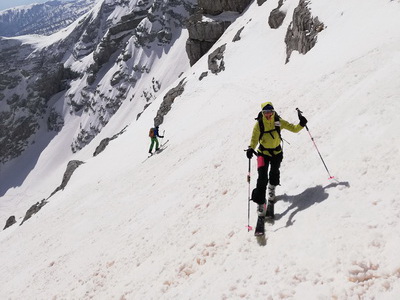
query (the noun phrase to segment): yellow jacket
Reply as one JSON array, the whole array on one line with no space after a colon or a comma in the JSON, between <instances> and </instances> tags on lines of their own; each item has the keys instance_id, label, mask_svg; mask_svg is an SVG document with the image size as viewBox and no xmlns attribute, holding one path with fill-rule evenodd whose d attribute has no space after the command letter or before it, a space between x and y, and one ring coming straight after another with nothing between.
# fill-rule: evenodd
<instances>
[{"instance_id":1,"label":"yellow jacket","mask_svg":"<svg viewBox=\"0 0 400 300\"><path fill-rule=\"evenodd\" d=\"M271 156L271 151L275 155L283 151L280 146L281 142L281 137L275 129L275 111L274 114L271 119L272 120L267 120L263 114L262 117L262 121L264 125L264 133L262 137L261 141L259 141L260 133L260 128L258 120L254 126L252 136L250 143L250 147L255 150L258 144L261 143L257 153L260 153ZM277 126L280 126L281 130L285 129L290 131L296 133L304 128L298 124L294 125L279 117L279 122L277 119ZM261 105L261 109L268 104L273 106L271 102L266 102ZM265 149L270 149L269 151Z\"/></svg>"}]
</instances>

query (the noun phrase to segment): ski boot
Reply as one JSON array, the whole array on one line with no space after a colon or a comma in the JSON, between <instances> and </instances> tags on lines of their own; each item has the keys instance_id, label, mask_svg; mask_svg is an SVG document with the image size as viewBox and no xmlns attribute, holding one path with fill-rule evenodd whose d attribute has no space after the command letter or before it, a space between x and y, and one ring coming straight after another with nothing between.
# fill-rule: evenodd
<instances>
[{"instance_id":1,"label":"ski boot","mask_svg":"<svg viewBox=\"0 0 400 300\"><path fill-rule=\"evenodd\" d=\"M274 202L276 197L275 195L275 191L276 187L277 186L269 184L268 189L268 201L270 201Z\"/></svg>"},{"instance_id":2,"label":"ski boot","mask_svg":"<svg viewBox=\"0 0 400 300\"><path fill-rule=\"evenodd\" d=\"M257 213L259 217L265 217L267 208L266 209L266 205L265 203L263 204L258 204L257 209Z\"/></svg>"},{"instance_id":3,"label":"ski boot","mask_svg":"<svg viewBox=\"0 0 400 300\"><path fill-rule=\"evenodd\" d=\"M268 201L268 203L266 211L266 219L270 220L274 220L275 216L274 215L274 206L275 202L273 201Z\"/></svg>"},{"instance_id":4,"label":"ski boot","mask_svg":"<svg viewBox=\"0 0 400 300\"><path fill-rule=\"evenodd\" d=\"M274 220L274 205L276 201L275 191L276 187L277 186L273 185L269 184L268 189L268 203L266 213L266 219L273 220Z\"/></svg>"}]
</instances>

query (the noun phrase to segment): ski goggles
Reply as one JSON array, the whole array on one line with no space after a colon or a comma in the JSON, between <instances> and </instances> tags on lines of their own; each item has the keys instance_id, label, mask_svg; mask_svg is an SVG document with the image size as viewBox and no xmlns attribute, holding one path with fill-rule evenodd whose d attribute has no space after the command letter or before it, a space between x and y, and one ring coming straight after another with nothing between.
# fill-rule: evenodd
<instances>
[{"instance_id":1,"label":"ski goggles","mask_svg":"<svg viewBox=\"0 0 400 300\"><path fill-rule=\"evenodd\" d=\"M272 113L274 112L273 108L272 110L262 110L262 112L263 114Z\"/></svg>"}]
</instances>

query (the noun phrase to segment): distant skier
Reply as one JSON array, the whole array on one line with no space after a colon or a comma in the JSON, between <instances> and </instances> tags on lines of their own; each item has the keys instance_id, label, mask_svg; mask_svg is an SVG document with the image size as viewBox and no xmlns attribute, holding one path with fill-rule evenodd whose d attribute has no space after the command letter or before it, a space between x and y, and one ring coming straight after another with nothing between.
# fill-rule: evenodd
<instances>
[{"instance_id":1,"label":"distant skier","mask_svg":"<svg viewBox=\"0 0 400 300\"><path fill-rule=\"evenodd\" d=\"M248 159L251 159L255 152L257 156L258 170L258 176L256 188L252 191L252 200L258 204L257 211L259 216L274 219L275 190L276 186L280 184L280 167L283 156L281 144L281 137L280 133L281 129L285 129L295 133L300 132L307 123L306 117L299 116L300 121L298 125L291 124L278 116L271 102L266 102L261 105L262 110L257 117L257 121L253 129L250 145L246 153ZM268 181L268 205L266 205L266 192ZM254 151L259 143L257 153ZM271 170L268 171L269 165Z\"/></svg>"},{"instance_id":2,"label":"distant skier","mask_svg":"<svg viewBox=\"0 0 400 300\"><path fill-rule=\"evenodd\" d=\"M149 134L150 139L151 137L151 143L149 151L150 154L153 154L152 151L155 143L155 151L156 153L159 149L159 144L158 137L160 138L164 138L164 136L160 136L159 133L159 126L157 126L155 127L150 129Z\"/></svg>"}]
</instances>

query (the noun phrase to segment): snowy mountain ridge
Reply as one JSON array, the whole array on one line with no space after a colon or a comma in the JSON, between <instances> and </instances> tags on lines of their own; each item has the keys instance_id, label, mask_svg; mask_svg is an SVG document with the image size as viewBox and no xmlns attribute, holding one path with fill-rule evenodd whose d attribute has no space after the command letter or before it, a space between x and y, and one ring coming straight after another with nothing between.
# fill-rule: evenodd
<instances>
[{"instance_id":1,"label":"snowy mountain ridge","mask_svg":"<svg viewBox=\"0 0 400 300\"><path fill-rule=\"evenodd\" d=\"M96 0L56 1L49 1L39 4L35 4L17 7L1 11L0 12L0 36L7 37L17 36L31 34L49 35L58 31L64 28L91 9Z\"/></svg>"},{"instance_id":2,"label":"snowy mountain ridge","mask_svg":"<svg viewBox=\"0 0 400 300\"><path fill-rule=\"evenodd\" d=\"M400 166L399 151L400 139L396 130L399 94L400 39L396 31L400 7L397 1L353 0L330 2L314 0L308 4L312 13L325 25L312 49L303 56L293 50L288 64L285 40L299 1L286 0L279 8L287 13L280 27L272 30L267 19L277 4L268 1L259 6L256 1L230 26L208 53L223 49L215 59L219 67L224 66L218 74L210 74L207 54L158 94L136 122L131 122L123 134L111 142L105 151L93 158L92 153L102 138L118 132L136 115L129 102L124 102L99 135L80 151L72 155L62 140L74 124L67 121L62 131L51 140L24 181L1 198L1 212L17 211L19 222L29 199L40 199L51 192L60 183L66 161L74 159L86 162L75 171L65 189L55 194L50 202L21 226L14 225L0 233L0 295L12 299L35 297L39 298L120 299L396 299L400 293L400 265L399 252L400 206L397 195L397 173ZM284 154L275 223L267 225L266 239L260 244L246 228L248 187L246 181L248 162L242 149L247 148L260 103L271 100L280 116L293 123L298 122L295 108L299 107L308 119L308 127L336 181L329 180L306 129L295 135L284 130ZM170 145L161 153L142 163L147 156L148 132L168 91L183 81L185 90L174 100L162 126ZM165 60L161 70L175 66L185 55L174 47L175 60ZM256 182L256 162L252 159L251 186ZM255 205L251 204L250 223L255 224ZM232 42L240 30L240 39Z\"/></svg>"}]
</instances>

